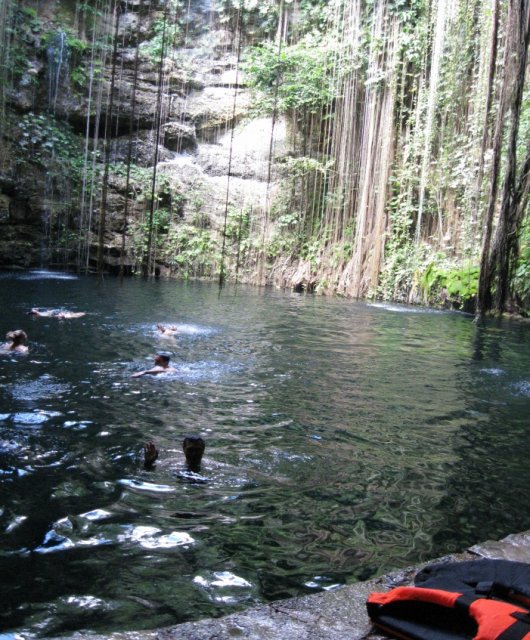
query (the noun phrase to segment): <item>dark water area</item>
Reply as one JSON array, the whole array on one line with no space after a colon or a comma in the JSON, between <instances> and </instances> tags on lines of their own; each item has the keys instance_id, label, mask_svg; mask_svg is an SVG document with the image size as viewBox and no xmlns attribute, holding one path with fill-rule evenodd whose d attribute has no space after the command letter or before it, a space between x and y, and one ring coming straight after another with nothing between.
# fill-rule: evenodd
<instances>
[{"instance_id":1,"label":"dark water area","mask_svg":"<svg viewBox=\"0 0 530 640\"><path fill-rule=\"evenodd\" d=\"M469 316L401 306L370 304L248 288L218 290L215 285L158 281L97 279L42 272L0 273L1 332L22 327L31 338L29 356L0 354L0 626L2 638L58 636L82 629L101 633L161 626L230 612L248 605L328 589L464 548L470 544L530 528L530 409L530 325L507 320L476 327ZM200 482L183 477L182 437L200 433L208 442ZM148 367L159 349L171 353L176 372L166 376L131 379L131 373ZM31 317L26 313L34 306L87 311L86 317L70 320ZM161 454L153 472L142 469L142 443L152 438ZM176 338L162 338L156 328L158 322L177 325Z\"/></svg>"}]
</instances>

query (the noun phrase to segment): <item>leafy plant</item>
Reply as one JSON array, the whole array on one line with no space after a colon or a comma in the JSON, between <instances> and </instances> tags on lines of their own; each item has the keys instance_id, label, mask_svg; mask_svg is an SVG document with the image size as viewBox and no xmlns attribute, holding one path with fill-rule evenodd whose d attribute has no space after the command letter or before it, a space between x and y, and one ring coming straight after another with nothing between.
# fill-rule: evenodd
<instances>
[{"instance_id":1,"label":"leafy plant","mask_svg":"<svg viewBox=\"0 0 530 640\"><path fill-rule=\"evenodd\" d=\"M148 57L151 62L158 63L161 57L172 55L173 51L183 34L183 30L177 17L177 11L181 8L181 3L177 0L169 0L168 13L157 17L154 22L152 28L153 35L149 41L142 43L141 48L142 53Z\"/></svg>"},{"instance_id":2,"label":"leafy plant","mask_svg":"<svg viewBox=\"0 0 530 640\"><path fill-rule=\"evenodd\" d=\"M187 277L213 276L220 261L219 248L212 235L210 230L197 228L188 224L178 224L170 230L168 235L159 254L162 259L182 276Z\"/></svg>"},{"instance_id":3,"label":"leafy plant","mask_svg":"<svg viewBox=\"0 0 530 640\"><path fill-rule=\"evenodd\" d=\"M51 172L55 169L63 171L65 175L71 174L71 168L75 166L74 161L79 160L81 149L80 142L67 123L57 121L52 115L37 114L30 112L21 117L18 121L17 126L19 134L19 143L22 153L17 159L18 164L26 162L37 164Z\"/></svg>"},{"instance_id":4,"label":"leafy plant","mask_svg":"<svg viewBox=\"0 0 530 640\"><path fill-rule=\"evenodd\" d=\"M447 269L432 261L426 268L421 276L420 281L425 303L439 302L447 299L456 306L476 296L478 289L479 267L471 262L467 262L458 268Z\"/></svg>"},{"instance_id":5,"label":"leafy plant","mask_svg":"<svg viewBox=\"0 0 530 640\"><path fill-rule=\"evenodd\" d=\"M318 113L325 105L329 105L336 96L337 84L334 74L334 44L313 36L309 36L299 43L281 48L276 43L266 42L250 50L243 66L252 87L263 94L260 100L260 110L267 112L277 111L283 113L294 110L305 110L310 113Z\"/></svg>"}]
</instances>

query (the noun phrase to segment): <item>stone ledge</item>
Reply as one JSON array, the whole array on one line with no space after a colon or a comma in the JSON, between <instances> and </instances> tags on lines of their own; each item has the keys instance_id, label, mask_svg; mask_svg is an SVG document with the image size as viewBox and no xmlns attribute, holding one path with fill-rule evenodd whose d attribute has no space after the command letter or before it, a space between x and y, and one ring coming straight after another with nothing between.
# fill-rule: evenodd
<instances>
[{"instance_id":1,"label":"stone ledge","mask_svg":"<svg viewBox=\"0 0 530 640\"><path fill-rule=\"evenodd\" d=\"M342 587L332 591L274 602L220 618L190 622L159 630L116 633L104 636L79 632L71 636L70 640L234 640L241 638L248 640L344 640L388 640L388 637L374 631L366 612L366 601L368 594L374 591L385 591L393 587L411 584L417 571L424 566L433 562L460 561L482 558L506 559L530 563L530 531L510 535L500 541L488 541L471 547L465 553L446 556L420 565L392 572L375 579Z\"/></svg>"}]
</instances>

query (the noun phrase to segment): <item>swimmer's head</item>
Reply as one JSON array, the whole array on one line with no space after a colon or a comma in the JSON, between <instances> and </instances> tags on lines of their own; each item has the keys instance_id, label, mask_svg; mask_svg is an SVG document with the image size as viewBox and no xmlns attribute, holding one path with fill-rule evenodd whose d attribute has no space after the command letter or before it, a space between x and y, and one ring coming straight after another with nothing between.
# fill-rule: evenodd
<instances>
[{"instance_id":1,"label":"swimmer's head","mask_svg":"<svg viewBox=\"0 0 530 640\"><path fill-rule=\"evenodd\" d=\"M160 353L155 356L155 363L158 365L165 366L163 367L168 366L170 361L170 357L166 354L162 353Z\"/></svg>"},{"instance_id":2,"label":"swimmer's head","mask_svg":"<svg viewBox=\"0 0 530 640\"><path fill-rule=\"evenodd\" d=\"M200 470L200 465L205 449L205 441L199 436L186 436L183 441L182 448L186 458L186 462L190 470L195 471Z\"/></svg>"},{"instance_id":3,"label":"swimmer's head","mask_svg":"<svg viewBox=\"0 0 530 640\"><path fill-rule=\"evenodd\" d=\"M27 334L21 329L17 330L11 331L6 334L6 338L11 341L16 345L25 345L28 340Z\"/></svg>"}]
</instances>

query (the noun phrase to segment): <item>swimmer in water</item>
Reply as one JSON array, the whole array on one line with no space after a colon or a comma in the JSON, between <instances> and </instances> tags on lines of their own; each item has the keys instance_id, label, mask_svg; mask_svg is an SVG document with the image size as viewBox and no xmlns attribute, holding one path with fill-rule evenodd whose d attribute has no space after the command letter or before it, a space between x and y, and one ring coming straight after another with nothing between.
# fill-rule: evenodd
<instances>
[{"instance_id":1,"label":"swimmer in water","mask_svg":"<svg viewBox=\"0 0 530 640\"><path fill-rule=\"evenodd\" d=\"M140 377L146 375L156 375L168 373L172 373L177 372L175 368L169 366L170 357L164 354L157 354L155 357L155 365L153 368L136 373L131 376L134 378Z\"/></svg>"},{"instance_id":2,"label":"swimmer in water","mask_svg":"<svg viewBox=\"0 0 530 640\"><path fill-rule=\"evenodd\" d=\"M87 314L84 312L77 312L65 311L57 309L50 309L40 310L36 308L32 308L29 314L41 317L51 317L59 319L73 319L85 316Z\"/></svg>"},{"instance_id":3,"label":"swimmer in water","mask_svg":"<svg viewBox=\"0 0 530 640\"><path fill-rule=\"evenodd\" d=\"M205 441L199 436L186 436L182 443L182 447L186 461L187 470L194 473L200 472L202 458L205 450ZM148 470L152 468L159 455L157 448L151 440L144 445L144 468Z\"/></svg>"},{"instance_id":4,"label":"swimmer in water","mask_svg":"<svg viewBox=\"0 0 530 640\"><path fill-rule=\"evenodd\" d=\"M6 334L6 339L10 341L1 345L0 349L5 352L14 352L24 354L28 353L28 348L26 345L28 339L27 335L22 329L11 331Z\"/></svg>"},{"instance_id":5,"label":"swimmer in water","mask_svg":"<svg viewBox=\"0 0 530 640\"><path fill-rule=\"evenodd\" d=\"M163 336L170 337L171 337L178 333L178 331L177 327L173 326L165 326L161 324L157 324L157 329L161 332Z\"/></svg>"}]
</instances>

